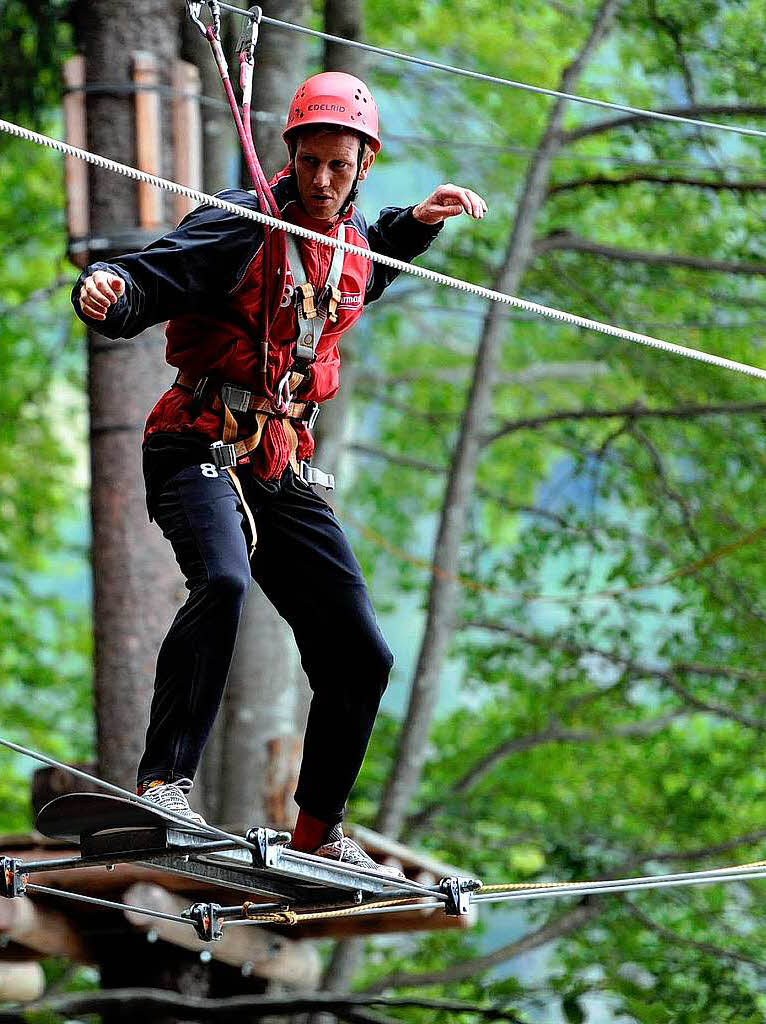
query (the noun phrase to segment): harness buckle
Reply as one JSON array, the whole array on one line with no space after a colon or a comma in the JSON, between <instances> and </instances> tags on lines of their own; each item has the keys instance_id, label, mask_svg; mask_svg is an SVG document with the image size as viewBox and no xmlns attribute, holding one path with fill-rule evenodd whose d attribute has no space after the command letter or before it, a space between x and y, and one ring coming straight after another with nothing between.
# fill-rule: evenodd
<instances>
[{"instance_id":1,"label":"harness buckle","mask_svg":"<svg viewBox=\"0 0 766 1024\"><path fill-rule=\"evenodd\" d=\"M322 304L326 301L328 313L328 318L332 323L337 323L338 319L338 307L342 297L339 289L333 285L328 284L324 290L322 297Z\"/></svg>"},{"instance_id":2,"label":"harness buckle","mask_svg":"<svg viewBox=\"0 0 766 1024\"><path fill-rule=\"evenodd\" d=\"M233 412L243 413L249 411L252 395L251 391L236 385L228 384L224 384L221 389L221 400Z\"/></svg>"},{"instance_id":3,"label":"harness buckle","mask_svg":"<svg viewBox=\"0 0 766 1024\"><path fill-rule=\"evenodd\" d=\"M237 457L234 443L225 444L222 440L213 442L210 446L211 460L218 468L233 468L237 466Z\"/></svg>"},{"instance_id":4,"label":"harness buckle","mask_svg":"<svg viewBox=\"0 0 766 1024\"><path fill-rule=\"evenodd\" d=\"M316 318L318 314L315 303L315 295L313 286L307 282L295 288L296 303L299 315L302 319L309 320Z\"/></svg>"},{"instance_id":5,"label":"harness buckle","mask_svg":"<svg viewBox=\"0 0 766 1024\"><path fill-rule=\"evenodd\" d=\"M317 484L329 490L335 489L335 478L333 474L328 474L317 468L313 467L303 459L299 464L299 468L298 477L305 483L309 485Z\"/></svg>"}]
</instances>

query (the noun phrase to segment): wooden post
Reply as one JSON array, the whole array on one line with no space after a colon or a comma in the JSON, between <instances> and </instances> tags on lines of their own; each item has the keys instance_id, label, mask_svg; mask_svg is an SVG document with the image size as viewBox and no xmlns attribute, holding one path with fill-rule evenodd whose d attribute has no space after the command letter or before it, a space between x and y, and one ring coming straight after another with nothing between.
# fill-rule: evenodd
<instances>
[{"instance_id":1,"label":"wooden post","mask_svg":"<svg viewBox=\"0 0 766 1024\"><path fill-rule=\"evenodd\" d=\"M87 129L85 100L82 88L85 82L85 58L81 55L71 57L65 62L63 72L67 91L64 98L65 136L69 144L83 149L87 148ZM65 156L65 172L68 234L70 241L87 239L89 232L88 165L83 161L71 156ZM88 252L83 250L69 254L72 261L83 270L88 262Z\"/></svg>"},{"instance_id":2,"label":"wooden post","mask_svg":"<svg viewBox=\"0 0 766 1024\"><path fill-rule=\"evenodd\" d=\"M200 103L201 81L198 67L188 62L179 60L175 63L173 79L174 93L173 104L174 173L175 180L190 187L200 190L202 186L202 136ZM176 217L179 222L197 205L194 201L183 196L175 196Z\"/></svg>"},{"instance_id":3,"label":"wooden post","mask_svg":"<svg viewBox=\"0 0 766 1024\"><path fill-rule=\"evenodd\" d=\"M150 87L158 85L157 60L150 52L140 51L133 54L133 82L138 87L135 96L136 154L137 165L139 169L155 175L161 175L161 139L160 100L157 91ZM159 228L162 223L162 204L159 190L145 183L138 183L138 220L140 228L150 230Z\"/></svg>"},{"instance_id":4,"label":"wooden post","mask_svg":"<svg viewBox=\"0 0 766 1024\"><path fill-rule=\"evenodd\" d=\"M45 976L41 965L35 961L12 963L0 963L0 1001L30 1002L41 997L45 988Z\"/></svg>"}]
</instances>

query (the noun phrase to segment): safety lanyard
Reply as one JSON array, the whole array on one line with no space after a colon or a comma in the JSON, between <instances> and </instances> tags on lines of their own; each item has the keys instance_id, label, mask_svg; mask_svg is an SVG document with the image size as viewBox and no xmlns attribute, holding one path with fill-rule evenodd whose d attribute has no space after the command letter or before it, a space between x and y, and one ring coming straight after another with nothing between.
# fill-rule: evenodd
<instances>
[{"instance_id":1,"label":"safety lanyard","mask_svg":"<svg viewBox=\"0 0 766 1024\"><path fill-rule=\"evenodd\" d=\"M242 111L238 107L220 37L220 4L214 0L208 0L204 5L210 10L211 24L206 26L201 19L202 2L186 2L189 16L209 43L217 66L236 127L248 169L262 212L281 220L280 211L257 156L251 128L251 102L255 52L262 12L257 5L248 10L250 24L244 27L238 43L240 70L240 86L242 94ZM267 371L271 326L280 302L279 288L268 286L276 277L275 271L284 260L284 232L264 226L263 262L264 326L263 357L263 386L265 394L272 399L277 398L268 385Z\"/></svg>"}]
</instances>

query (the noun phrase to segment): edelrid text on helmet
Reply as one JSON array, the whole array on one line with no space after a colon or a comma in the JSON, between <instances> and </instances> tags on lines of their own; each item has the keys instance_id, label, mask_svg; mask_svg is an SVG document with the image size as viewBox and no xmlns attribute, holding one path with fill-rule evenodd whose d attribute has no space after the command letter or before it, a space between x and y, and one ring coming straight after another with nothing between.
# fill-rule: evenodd
<instances>
[{"instance_id":1,"label":"edelrid text on helmet","mask_svg":"<svg viewBox=\"0 0 766 1024\"><path fill-rule=\"evenodd\" d=\"M340 72L324 72L310 78L298 87L289 107L283 137L288 146L291 134L302 127L326 124L344 127L365 137L372 150L377 154L381 147L377 106L366 84L354 76Z\"/></svg>"}]
</instances>

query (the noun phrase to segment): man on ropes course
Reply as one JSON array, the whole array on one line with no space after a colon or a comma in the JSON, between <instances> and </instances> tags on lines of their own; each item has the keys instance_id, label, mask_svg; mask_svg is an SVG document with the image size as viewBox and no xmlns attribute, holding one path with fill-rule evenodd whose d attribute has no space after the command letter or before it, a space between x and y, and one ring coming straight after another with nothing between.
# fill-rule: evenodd
<instances>
[{"instance_id":1,"label":"man on ropes course","mask_svg":"<svg viewBox=\"0 0 766 1024\"><path fill-rule=\"evenodd\" d=\"M81 320L109 338L132 338L153 324L167 321L167 361L178 369L177 379L149 414L143 443L148 512L171 543L189 592L160 649L145 749L137 774L138 793L201 824L205 821L189 807L187 795L221 701L251 575L293 631L313 693L295 799L300 808L291 847L366 867L378 867L341 829L346 801L360 769L394 659L377 625L362 572L337 519L313 485L332 486L332 478L308 464L315 445L311 432L320 404L339 389L339 339L399 273L355 255L261 226L210 206L200 206L173 231L140 252L89 265L75 285L71 299ZM385 209L371 227L354 205L358 183L368 176L380 147L377 107L365 83L347 74L324 72L302 83L290 104L284 134L290 162L270 183L278 213L285 221L408 261L427 250L447 218L464 213L480 220L488 209L482 198L468 189L445 183L414 207ZM234 189L220 196L250 209L259 209L257 196Z\"/></svg>"}]
</instances>

